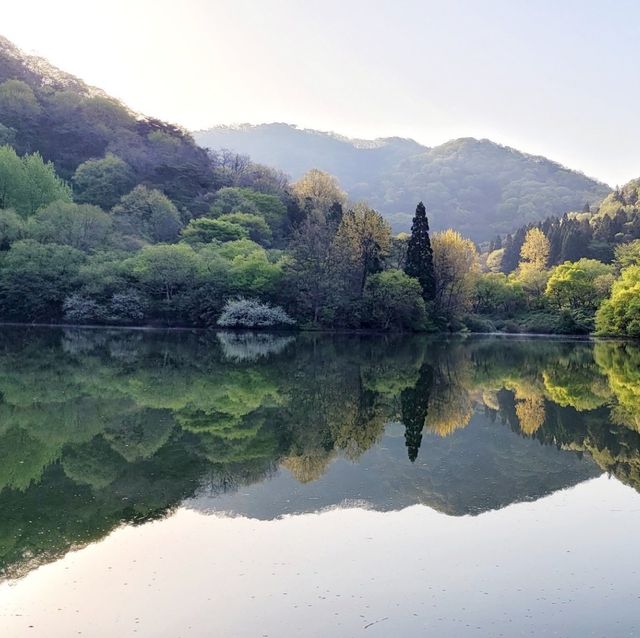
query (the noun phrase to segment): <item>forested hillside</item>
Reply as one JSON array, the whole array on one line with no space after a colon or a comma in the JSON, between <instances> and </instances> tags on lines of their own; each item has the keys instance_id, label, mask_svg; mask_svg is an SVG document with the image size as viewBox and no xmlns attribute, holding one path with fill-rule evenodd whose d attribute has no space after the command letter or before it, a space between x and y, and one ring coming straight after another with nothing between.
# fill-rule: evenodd
<instances>
[{"instance_id":1,"label":"forested hillside","mask_svg":"<svg viewBox=\"0 0 640 638\"><path fill-rule=\"evenodd\" d=\"M561 215L568 210L580 209L587 203L596 204L611 191L607 186L545 158L530 155L484 140L468 138L454 140L430 149L408 139L390 138L367 141L350 139L313 130L304 130L285 124L265 124L256 126L220 127L194 133L195 138L201 145L212 148L226 148L249 155L255 160L279 168L295 179L310 169L317 168L336 176L351 198L355 200L365 199L391 222L394 231L408 231L416 202L422 199L430 204L432 228L441 230L450 226L477 241L486 241L498 233L506 234L524 223L536 222L550 215Z\"/></svg>"}]
</instances>

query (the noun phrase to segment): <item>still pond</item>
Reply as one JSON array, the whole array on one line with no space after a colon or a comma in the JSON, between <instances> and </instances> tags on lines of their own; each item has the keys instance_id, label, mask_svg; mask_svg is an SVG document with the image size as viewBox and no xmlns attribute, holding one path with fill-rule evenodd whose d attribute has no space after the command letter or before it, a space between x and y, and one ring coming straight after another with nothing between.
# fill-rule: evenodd
<instances>
[{"instance_id":1,"label":"still pond","mask_svg":"<svg viewBox=\"0 0 640 638\"><path fill-rule=\"evenodd\" d=\"M0 334L0 635L4 637L287 637L370 636L627 638L640 635L640 349L631 343L488 337L457 338L263 334L4 327Z\"/></svg>"}]
</instances>

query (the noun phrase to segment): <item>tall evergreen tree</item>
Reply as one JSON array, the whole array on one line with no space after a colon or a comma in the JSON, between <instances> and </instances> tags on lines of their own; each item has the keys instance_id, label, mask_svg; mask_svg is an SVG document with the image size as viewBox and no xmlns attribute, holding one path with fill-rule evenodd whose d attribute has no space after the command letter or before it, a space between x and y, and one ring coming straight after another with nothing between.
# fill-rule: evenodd
<instances>
[{"instance_id":1,"label":"tall evergreen tree","mask_svg":"<svg viewBox=\"0 0 640 638\"><path fill-rule=\"evenodd\" d=\"M409 276L418 279L422 288L423 297L425 301L432 301L435 296L435 273L433 261L433 253L429 233L429 225L424 204L420 202L417 206L415 215L412 222L411 235L408 245L406 258L405 273Z\"/></svg>"},{"instance_id":2,"label":"tall evergreen tree","mask_svg":"<svg viewBox=\"0 0 640 638\"><path fill-rule=\"evenodd\" d=\"M418 380L414 387L403 390L400 397L401 405L401 415L402 421L405 426L405 439L409 460L413 463L417 458L422 439L422 433L427 415L430 394L433 383L433 370L430 365L422 364Z\"/></svg>"}]
</instances>

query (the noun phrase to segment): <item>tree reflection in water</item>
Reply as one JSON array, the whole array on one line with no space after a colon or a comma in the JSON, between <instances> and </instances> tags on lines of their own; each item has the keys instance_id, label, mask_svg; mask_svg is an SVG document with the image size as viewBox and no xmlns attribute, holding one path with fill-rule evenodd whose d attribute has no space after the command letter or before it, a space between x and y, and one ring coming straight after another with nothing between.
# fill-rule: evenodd
<instances>
[{"instance_id":1,"label":"tree reflection in water","mask_svg":"<svg viewBox=\"0 0 640 638\"><path fill-rule=\"evenodd\" d=\"M312 485L324 476L336 458L356 463L365 452L376 467L369 505L383 509L421 501L450 513L472 513L541 495L606 471L640 490L640 348L629 343L483 338L440 340L418 337L291 335L5 328L0 339L0 570L6 576L16 576L77 546L100 538L122 523L138 523L164 516L188 498L203 491L227 495L241 486L258 484L286 469L301 485ZM376 461L386 426L404 428L404 457ZM474 490L491 476L494 499L484 507ZM325 499L337 503L350 492L346 482ZM459 462L473 446L473 463ZM545 446L531 453L533 440ZM276 506L268 516L281 515Z\"/></svg>"}]
</instances>

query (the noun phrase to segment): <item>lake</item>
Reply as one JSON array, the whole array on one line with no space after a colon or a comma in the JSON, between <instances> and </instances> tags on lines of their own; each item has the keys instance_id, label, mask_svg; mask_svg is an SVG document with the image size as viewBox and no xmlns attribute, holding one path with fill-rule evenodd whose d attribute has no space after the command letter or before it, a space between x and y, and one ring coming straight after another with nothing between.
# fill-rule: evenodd
<instances>
[{"instance_id":1,"label":"lake","mask_svg":"<svg viewBox=\"0 0 640 638\"><path fill-rule=\"evenodd\" d=\"M640 635L640 347L629 343L528 338L254 334L216 332L22 328L4 327L0 335L0 625L3 638L27 636L154 637L500 636L627 637Z\"/></svg>"}]
</instances>

